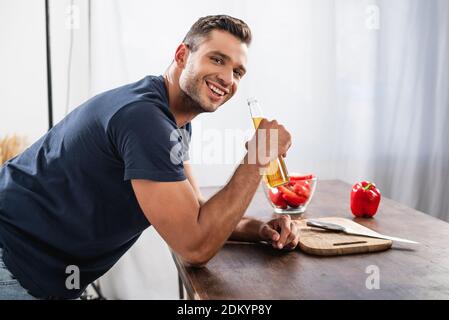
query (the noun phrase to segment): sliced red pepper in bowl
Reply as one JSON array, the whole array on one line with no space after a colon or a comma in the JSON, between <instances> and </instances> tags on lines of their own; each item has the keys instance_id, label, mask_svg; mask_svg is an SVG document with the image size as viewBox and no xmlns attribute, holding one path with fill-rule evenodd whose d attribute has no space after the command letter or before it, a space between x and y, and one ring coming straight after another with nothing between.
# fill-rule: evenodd
<instances>
[{"instance_id":1,"label":"sliced red pepper in bowl","mask_svg":"<svg viewBox=\"0 0 449 320\"><path fill-rule=\"evenodd\" d=\"M268 191L268 193L270 198L273 204L278 207L283 209L287 209L288 206L286 201L283 199L282 194L280 191L275 189L273 192L270 188Z\"/></svg>"},{"instance_id":2,"label":"sliced red pepper in bowl","mask_svg":"<svg viewBox=\"0 0 449 320\"><path fill-rule=\"evenodd\" d=\"M307 181L298 181L293 187L293 191L298 195L306 198L307 199L309 198L310 194L310 187L308 183L306 184Z\"/></svg>"},{"instance_id":3,"label":"sliced red pepper in bowl","mask_svg":"<svg viewBox=\"0 0 449 320\"><path fill-rule=\"evenodd\" d=\"M307 180L313 179L315 176L313 174L305 175L299 175L294 174L290 175L290 181L294 181Z\"/></svg>"},{"instance_id":4,"label":"sliced red pepper in bowl","mask_svg":"<svg viewBox=\"0 0 449 320\"><path fill-rule=\"evenodd\" d=\"M292 191L285 186L282 186L278 187L278 190L281 191L282 197L287 203L291 207L295 208L306 202L307 200L308 199L303 196L301 196Z\"/></svg>"}]
</instances>

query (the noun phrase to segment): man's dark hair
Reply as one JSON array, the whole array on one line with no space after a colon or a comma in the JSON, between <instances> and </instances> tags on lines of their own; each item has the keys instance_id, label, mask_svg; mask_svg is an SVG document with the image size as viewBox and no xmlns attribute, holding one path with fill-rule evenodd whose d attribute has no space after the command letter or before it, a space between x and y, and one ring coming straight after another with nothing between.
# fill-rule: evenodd
<instances>
[{"instance_id":1,"label":"man's dark hair","mask_svg":"<svg viewBox=\"0 0 449 320\"><path fill-rule=\"evenodd\" d=\"M233 35L249 46L252 38L251 31L247 24L242 20L226 15L210 15L198 19L192 26L185 37L183 43L187 44L191 51L196 51L202 40L206 39L211 31L216 30L221 30L226 31Z\"/></svg>"}]
</instances>

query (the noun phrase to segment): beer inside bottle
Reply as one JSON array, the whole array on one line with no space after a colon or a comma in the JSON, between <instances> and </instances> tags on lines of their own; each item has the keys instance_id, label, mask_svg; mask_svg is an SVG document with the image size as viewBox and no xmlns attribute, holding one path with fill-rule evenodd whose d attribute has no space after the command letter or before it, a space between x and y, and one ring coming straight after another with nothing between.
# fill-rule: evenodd
<instances>
[{"instance_id":1,"label":"beer inside bottle","mask_svg":"<svg viewBox=\"0 0 449 320\"><path fill-rule=\"evenodd\" d=\"M279 157L271 162L265 170L264 179L270 187L275 187L283 185L289 182L289 178L287 169L284 161L281 155ZM248 99L248 103L253 123L256 130L260 123L264 118L260 107L256 99Z\"/></svg>"}]
</instances>

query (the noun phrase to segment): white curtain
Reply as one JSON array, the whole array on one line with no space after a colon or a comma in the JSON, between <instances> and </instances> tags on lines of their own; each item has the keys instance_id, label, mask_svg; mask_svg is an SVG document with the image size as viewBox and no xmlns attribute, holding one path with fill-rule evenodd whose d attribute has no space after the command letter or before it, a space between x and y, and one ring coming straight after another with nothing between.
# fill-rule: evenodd
<instances>
[{"instance_id":1,"label":"white curtain","mask_svg":"<svg viewBox=\"0 0 449 320\"><path fill-rule=\"evenodd\" d=\"M176 47L192 23L200 16L221 13L237 16L248 22L254 33L254 42L250 49L249 70L235 98L213 115L202 115L193 123L193 144L199 146L209 143L208 137L212 130L247 129L251 127L245 103L245 97L257 95L269 117L276 117L289 128L295 140L286 161L290 171L314 172L322 179L341 179L351 184L362 179L369 179L377 183L383 195L442 219L449 220L449 167L448 151L449 89L449 0L407 0L385 1L341 0L271 0L199 1L94 0L92 4L92 93L139 79L148 74L161 74L171 61ZM102 281L103 289L110 298L177 298L176 271L163 241L150 229ZM201 186L225 184L235 165L231 163L195 164ZM228 153L234 151L228 148L221 152Z\"/></svg>"},{"instance_id":2,"label":"white curtain","mask_svg":"<svg viewBox=\"0 0 449 320\"><path fill-rule=\"evenodd\" d=\"M394 199L449 222L449 142L449 1L444 0L436 1L413 0L415 1L382 1L380 5L383 19L378 39L376 82L376 94L374 98L376 109L372 119L378 128L373 134L373 142L371 152L371 159L374 168L373 175L381 183L385 194Z\"/></svg>"}]
</instances>

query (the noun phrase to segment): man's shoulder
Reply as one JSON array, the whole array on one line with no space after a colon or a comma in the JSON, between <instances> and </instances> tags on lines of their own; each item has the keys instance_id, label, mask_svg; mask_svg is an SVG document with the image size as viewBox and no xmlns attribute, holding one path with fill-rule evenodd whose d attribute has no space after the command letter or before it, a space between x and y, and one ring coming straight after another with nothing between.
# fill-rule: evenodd
<instances>
[{"instance_id":1,"label":"man's shoulder","mask_svg":"<svg viewBox=\"0 0 449 320\"><path fill-rule=\"evenodd\" d=\"M94 104L104 105L108 108L119 108L134 102L145 101L151 103L151 102L163 104L168 104L168 97L165 88L164 80L162 76L153 76L149 75L137 81L120 86L100 93L93 97L90 101Z\"/></svg>"},{"instance_id":2,"label":"man's shoulder","mask_svg":"<svg viewBox=\"0 0 449 320\"><path fill-rule=\"evenodd\" d=\"M168 120L173 120L168 105L168 98L165 87L164 81L162 76L147 76L137 81L106 91L95 96L86 103L86 107L89 114L96 114L99 120L107 127L113 118L130 117L147 117L151 115L156 118L168 118Z\"/></svg>"}]
</instances>

